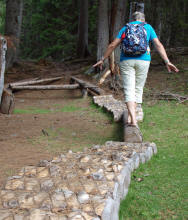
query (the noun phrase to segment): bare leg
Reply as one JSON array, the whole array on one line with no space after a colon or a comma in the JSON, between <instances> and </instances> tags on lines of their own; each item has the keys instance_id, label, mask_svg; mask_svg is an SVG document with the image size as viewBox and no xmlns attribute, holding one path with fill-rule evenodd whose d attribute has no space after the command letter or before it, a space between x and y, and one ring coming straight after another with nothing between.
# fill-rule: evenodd
<instances>
[{"instance_id":1,"label":"bare leg","mask_svg":"<svg viewBox=\"0 0 188 220\"><path fill-rule=\"evenodd\" d=\"M134 102L127 102L126 105L127 105L128 113L128 122L129 122L133 125L137 125L136 114L136 103Z\"/></svg>"}]
</instances>

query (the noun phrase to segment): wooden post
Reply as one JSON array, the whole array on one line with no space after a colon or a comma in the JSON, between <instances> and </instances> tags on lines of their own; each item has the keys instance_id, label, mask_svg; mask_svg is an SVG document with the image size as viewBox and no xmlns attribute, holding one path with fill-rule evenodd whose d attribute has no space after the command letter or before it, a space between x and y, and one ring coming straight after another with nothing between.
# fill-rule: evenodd
<instances>
[{"instance_id":1,"label":"wooden post","mask_svg":"<svg viewBox=\"0 0 188 220\"><path fill-rule=\"evenodd\" d=\"M4 89L3 91L1 103L0 109L1 113L5 114L9 114L13 113L14 108L15 104L14 96L11 89Z\"/></svg>"},{"instance_id":2,"label":"wooden post","mask_svg":"<svg viewBox=\"0 0 188 220\"><path fill-rule=\"evenodd\" d=\"M83 88L82 91L82 97L85 98L88 96L88 89L87 88Z\"/></svg>"}]
</instances>

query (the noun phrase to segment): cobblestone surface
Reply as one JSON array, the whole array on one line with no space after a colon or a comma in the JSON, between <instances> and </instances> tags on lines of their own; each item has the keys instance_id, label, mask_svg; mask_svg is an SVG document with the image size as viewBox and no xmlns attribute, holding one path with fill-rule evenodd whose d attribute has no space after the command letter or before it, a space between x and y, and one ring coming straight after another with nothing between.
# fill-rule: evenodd
<instances>
[{"instance_id":1,"label":"cobblestone surface","mask_svg":"<svg viewBox=\"0 0 188 220\"><path fill-rule=\"evenodd\" d=\"M127 110L125 103L119 100L117 100L111 95L105 95L103 96L95 96L93 97L94 103L100 106L101 107L103 107L109 111L112 112L114 117L114 121L120 121L122 119L123 113L124 111L128 111ZM137 116L137 121L143 121L143 117L144 117L143 111L141 105L138 105L137 108L136 112Z\"/></svg>"},{"instance_id":2,"label":"cobblestone surface","mask_svg":"<svg viewBox=\"0 0 188 220\"><path fill-rule=\"evenodd\" d=\"M0 220L6 220L13 219L19 220L23 219L34 220L46 219L50 220L63 219L77 220L78 219L88 220L107 219L118 219L118 212L120 200L127 194L130 181L130 173L139 166L139 163L144 163L151 158L152 154L158 152L155 144L151 143L133 144L122 142L113 142L109 141L103 146L97 145L82 152L74 153L70 151L55 158L51 161L42 161L36 166L26 166L15 176L9 177L4 186L4 189L0 191Z\"/></svg>"}]
</instances>

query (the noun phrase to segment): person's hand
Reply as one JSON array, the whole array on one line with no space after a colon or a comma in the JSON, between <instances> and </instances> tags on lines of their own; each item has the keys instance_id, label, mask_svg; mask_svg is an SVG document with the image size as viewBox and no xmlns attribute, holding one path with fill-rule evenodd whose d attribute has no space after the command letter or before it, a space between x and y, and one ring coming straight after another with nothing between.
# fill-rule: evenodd
<instances>
[{"instance_id":1,"label":"person's hand","mask_svg":"<svg viewBox=\"0 0 188 220\"><path fill-rule=\"evenodd\" d=\"M168 72L171 72L169 73L174 72L179 72L179 69L174 65L170 62L168 62L167 64L166 62L166 65Z\"/></svg>"},{"instance_id":2,"label":"person's hand","mask_svg":"<svg viewBox=\"0 0 188 220\"><path fill-rule=\"evenodd\" d=\"M104 60L103 59L97 62L97 63L92 66L95 67L99 66L99 67L101 71L103 66Z\"/></svg>"}]
</instances>

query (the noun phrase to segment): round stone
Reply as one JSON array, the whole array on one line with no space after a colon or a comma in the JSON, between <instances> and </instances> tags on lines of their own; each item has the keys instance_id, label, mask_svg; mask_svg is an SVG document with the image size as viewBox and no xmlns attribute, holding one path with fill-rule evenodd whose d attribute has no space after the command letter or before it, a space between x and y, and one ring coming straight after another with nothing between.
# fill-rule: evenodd
<instances>
[{"instance_id":1,"label":"round stone","mask_svg":"<svg viewBox=\"0 0 188 220\"><path fill-rule=\"evenodd\" d=\"M40 192L34 196L34 200L37 205L41 204L44 200L44 199L48 198L49 195L45 192Z\"/></svg>"},{"instance_id":2,"label":"round stone","mask_svg":"<svg viewBox=\"0 0 188 220\"><path fill-rule=\"evenodd\" d=\"M54 184L52 180L50 179L46 180L41 183L41 190L48 191L54 186Z\"/></svg>"},{"instance_id":3,"label":"round stone","mask_svg":"<svg viewBox=\"0 0 188 220\"><path fill-rule=\"evenodd\" d=\"M40 178L44 178L49 176L49 172L48 168L44 167L38 167L37 170L37 177Z\"/></svg>"},{"instance_id":4,"label":"round stone","mask_svg":"<svg viewBox=\"0 0 188 220\"><path fill-rule=\"evenodd\" d=\"M84 156L80 158L80 162L82 163L86 163L92 158L90 156Z\"/></svg>"},{"instance_id":5,"label":"round stone","mask_svg":"<svg viewBox=\"0 0 188 220\"><path fill-rule=\"evenodd\" d=\"M68 208L73 209L79 209L80 205L75 195L73 194L72 196L67 199L66 200L68 207Z\"/></svg>"},{"instance_id":6,"label":"round stone","mask_svg":"<svg viewBox=\"0 0 188 220\"><path fill-rule=\"evenodd\" d=\"M34 201L33 196L32 196L28 193L21 193L23 194L19 194L18 201L20 205L20 208L26 209L25 208L27 209L28 208L33 208L34 206Z\"/></svg>"},{"instance_id":7,"label":"round stone","mask_svg":"<svg viewBox=\"0 0 188 220\"><path fill-rule=\"evenodd\" d=\"M30 177L35 176L36 176L36 167L32 166L28 166L24 168L25 174L25 175Z\"/></svg>"},{"instance_id":8,"label":"round stone","mask_svg":"<svg viewBox=\"0 0 188 220\"><path fill-rule=\"evenodd\" d=\"M114 179L115 175L113 172L107 172L106 175L105 175L107 180L112 181Z\"/></svg>"},{"instance_id":9,"label":"round stone","mask_svg":"<svg viewBox=\"0 0 188 220\"><path fill-rule=\"evenodd\" d=\"M82 206L82 210L85 212L89 212L87 213L92 212L94 211L92 205L90 204L85 204Z\"/></svg>"},{"instance_id":10,"label":"round stone","mask_svg":"<svg viewBox=\"0 0 188 220\"><path fill-rule=\"evenodd\" d=\"M54 193L51 197L53 208L61 208L59 209L64 210L66 207L65 198L63 192L58 192L60 193Z\"/></svg>"},{"instance_id":11,"label":"round stone","mask_svg":"<svg viewBox=\"0 0 188 220\"><path fill-rule=\"evenodd\" d=\"M40 190L40 186L38 181L36 181L38 180L33 178L31 179L26 179L25 182L25 189L29 191L39 191Z\"/></svg>"},{"instance_id":12,"label":"round stone","mask_svg":"<svg viewBox=\"0 0 188 220\"><path fill-rule=\"evenodd\" d=\"M102 216L102 213L104 209L105 205L105 203L102 203L100 204L95 207L95 211L98 216Z\"/></svg>"},{"instance_id":13,"label":"round stone","mask_svg":"<svg viewBox=\"0 0 188 220\"><path fill-rule=\"evenodd\" d=\"M4 190L2 190L1 193L1 197L3 201L8 201L15 198L15 193L10 191Z\"/></svg>"},{"instance_id":14,"label":"round stone","mask_svg":"<svg viewBox=\"0 0 188 220\"><path fill-rule=\"evenodd\" d=\"M30 220L45 220L46 215L47 216L45 211L38 209L34 209L33 211L32 209L30 216Z\"/></svg>"},{"instance_id":15,"label":"round stone","mask_svg":"<svg viewBox=\"0 0 188 220\"><path fill-rule=\"evenodd\" d=\"M5 189L8 190L23 190L24 188L24 184L23 180L18 179L15 179L7 181L6 186L5 184Z\"/></svg>"},{"instance_id":16,"label":"round stone","mask_svg":"<svg viewBox=\"0 0 188 220\"><path fill-rule=\"evenodd\" d=\"M81 204L86 203L89 201L89 194L88 194L85 192L79 192L78 195L78 200Z\"/></svg>"},{"instance_id":17,"label":"round stone","mask_svg":"<svg viewBox=\"0 0 188 220\"><path fill-rule=\"evenodd\" d=\"M4 220L8 219L9 220L13 220L13 217L11 213L7 210L0 210L0 220Z\"/></svg>"}]
</instances>

